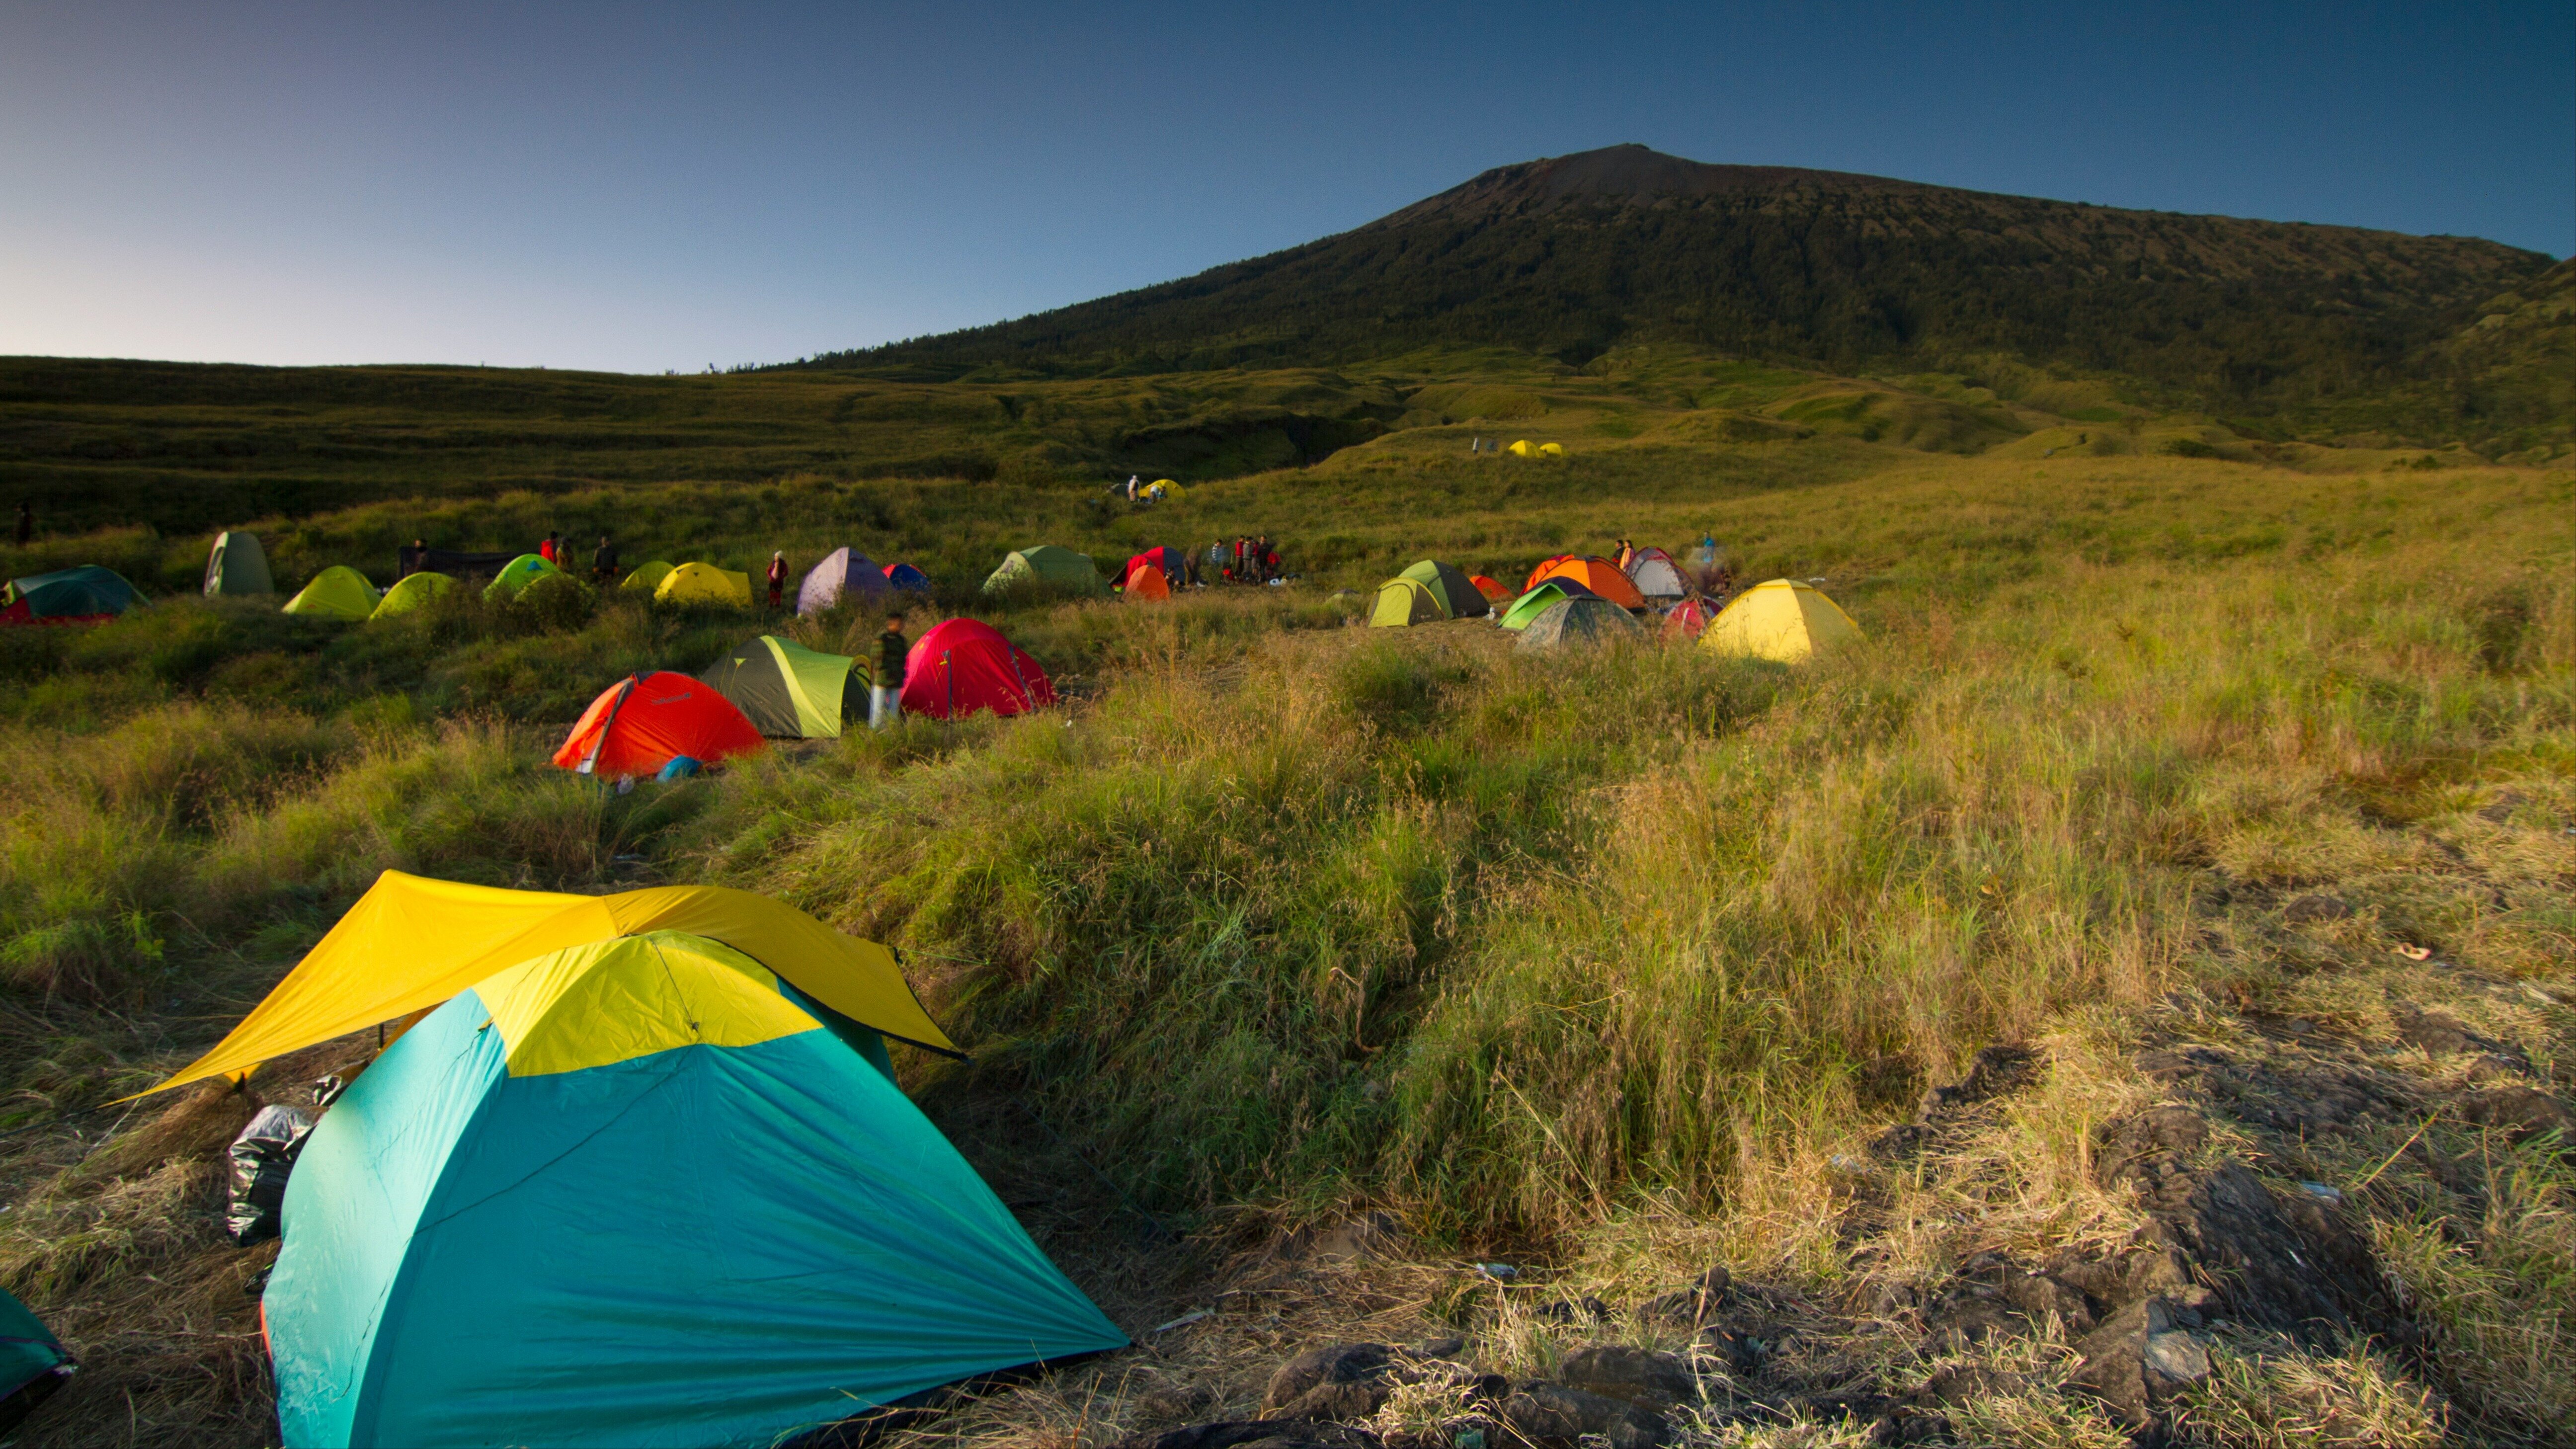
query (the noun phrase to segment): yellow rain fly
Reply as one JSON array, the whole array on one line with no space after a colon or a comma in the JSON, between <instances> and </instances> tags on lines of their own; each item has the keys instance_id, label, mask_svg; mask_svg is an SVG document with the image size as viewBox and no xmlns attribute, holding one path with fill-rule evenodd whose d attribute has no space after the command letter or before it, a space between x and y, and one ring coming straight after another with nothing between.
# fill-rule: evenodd
<instances>
[{"instance_id":1,"label":"yellow rain fly","mask_svg":"<svg viewBox=\"0 0 2576 1449\"><path fill-rule=\"evenodd\" d=\"M1789 663L1801 662L1820 650L1828 650L1863 637L1856 624L1827 596L1806 583L1777 578L1753 587L1732 602L1701 632L1700 646L1720 653L1758 657Z\"/></svg>"},{"instance_id":2,"label":"yellow rain fly","mask_svg":"<svg viewBox=\"0 0 2576 1449\"><path fill-rule=\"evenodd\" d=\"M508 1073L516 1078L602 1067L689 1045L741 1047L820 1028L818 1021L779 992L774 975L740 952L686 932L658 931L571 948L519 964L476 983L473 990L502 1036Z\"/></svg>"},{"instance_id":3,"label":"yellow rain fly","mask_svg":"<svg viewBox=\"0 0 2576 1449\"><path fill-rule=\"evenodd\" d=\"M324 938L220 1044L151 1091L213 1077L243 1075L271 1058L432 1007L508 968L575 947L656 931L682 931L734 948L840 1014L893 1038L953 1054L956 1048L922 1008L886 947L832 930L799 910L750 892L711 886L662 887L597 897L474 886L387 871Z\"/></svg>"}]
</instances>

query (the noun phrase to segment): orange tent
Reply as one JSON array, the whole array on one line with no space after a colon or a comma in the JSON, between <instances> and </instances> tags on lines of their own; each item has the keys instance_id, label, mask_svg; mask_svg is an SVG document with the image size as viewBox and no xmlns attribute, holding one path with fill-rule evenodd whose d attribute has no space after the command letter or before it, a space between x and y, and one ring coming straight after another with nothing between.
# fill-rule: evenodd
<instances>
[{"instance_id":1,"label":"orange tent","mask_svg":"<svg viewBox=\"0 0 2576 1449\"><path fill-rule=\"evenodd\" d=\"M1534 568L1520 591L1523 595L1536 587L1557 564L1579 557L1571 554L1552 556L1544 560Z\"/></svg>"},{"instance_id":2,"label":"orange tent","mask_svg":"<svg viewBox=\"0 0 2576 1449\"><path fill-rule=\"evenodd\" d=\"M1469 582L1492 603L1501 603L1519 597L1492 577L1479 574L1470 574Z\"/></svg>"},{"instance_id":3,"label":"orange tent","mask_svg":"<svg viewBox=\"0 0 2576 1449\"><path fill-rule=\"evenodd\" d=\"M1582 584L1598 596L1624 608L1641 611L1645 606L1645 599L1625 572L1609 560L1596 557L1566 557L1542 566L1541 572L1533 576L1532 587L1550 578L1566 578Z\"/></svg>"},{"instance_id":4,"label":"orange tent","mask_svg":"<svg viewBox=\"0 0 2576 1449\"><path fill-rule=\"evenodd\" d=\"M1170 598L1170 588L1164 571L1158 564L1140 561L1129 574L1124 583L1124 596L1127 601L1166 600Z\"/></svg>"},{"instance_id":5,"label":"orange tent","mask_svg":"<svg viewBox=\"0 0 2576 1449\"><path fill-rule=\"evenodd\" d=\"M556 766L609 779L655 774L676 757L688 757L704 765L764 747L763 737L740 709L713 686L685 675L666 671L620 681L594 700L552 759Z\"/></svg>"}]
</instances>

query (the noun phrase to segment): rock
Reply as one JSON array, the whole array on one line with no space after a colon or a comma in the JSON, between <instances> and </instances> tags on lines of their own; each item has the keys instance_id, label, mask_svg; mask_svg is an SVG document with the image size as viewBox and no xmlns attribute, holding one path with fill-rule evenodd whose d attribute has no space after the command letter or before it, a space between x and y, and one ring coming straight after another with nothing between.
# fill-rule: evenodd
<instances>
[{"instance_id":1,"label":"rock","mask_svg":"<svg viewBox=\"0 0 2576 1449\"><path fill-rule=\"evenodd\" d=\"M2013 1272L2008 1275L2002 1288L2005 1301L2036 1324L2044 1323L2051 1314L2064 1323L2069 1333L2080 1336L2095 1327L2095 1315L2084 1292L2045 1274Z\"/></svg>"},{"instance_id":2,"label":"rock","mask_svg":"<svg viewBox=\"0 0 2576 1449\"><path fill-rule=\"evenodd\" d=\"M1301 1419L1332 1420L1365 1418L1381 1407L1396 1382L1397 1351L1382 1343L1363 1342L1328 1345L1298 1354L1276 1369L1264 1393L1263 1413Z\"/></svg>"},{"instance_id":3,"label":"rock","mask_svg":"<svg viewBox=\"0 0 2576 1449\"><path fill-rule=\"evenodd\" d=\"M2561 1151L2576 1152L2576 1116L2562 1100L2531 1087L2513 1086L2484 1091L2461 1099L2459 1109L2462 1117L2473 1124L2505 1129L2517 1143L2554 1131L2560 1134Z\"/></svg>"},{"instance_id":4,"label":"rock","mask_svg":"<svg viewBox=\"0 0 2576 1449\"><path fill-rule=\"evenodd\" d=\"M2095 1397L2133 1423L2143 1423L2152 1409L2209 1374L2206 1349L2190 1332L2202 1321L2195 1305L2158 1294L2125 1307L2075 1346L2083 1359L2068 1381L2071 1387Z\"/></svg>"},{"instance_id":5,"label":"rock","mask_svg":"<svg viewBox=\"0 0 2576 1449\"><path fill-rule=\"evenodd\" d=\"M1219 1421L1156 1433L1130 1435L1114 1442L1110 1449L1384 1449L1378 1437L1366 1431L1338 1424L1306 1421L1265 1419L1256 1421Z\"/></svg>"},{"instance_id":6,"label":"rock","mask_svg":"<svg viewBox=\"0 0 2576 1449\"><path fill-rule=\"evenodd\" d=\"M1557 1377L1570 1387L1660 1411L1701 1398L1698 1381L1687 1363L1675 1354L1612 1344L1590 1344L1569 1353L1560 1363Z\"/></svg>"},{"instance_id":7,"label":"rock","mask_svg":"<svg viewBox=\"0 0 2576 1449\"><path fill-rule=\"evenodd\" d=\"M1731 1289L1731 1272L1723 1264L1711 1268L1692 1284L1657 1296L1638 1306L1637 1318L1651 1325L1696 1329L1707 1323L1724 1303Z\"/></svg>"},{"instance_id":8,"label":"rock","mask_svg":"<svg viewBox=\"0 0 2576 1449\"><path fill-rule=\"evenodd\" d=\"M1658 1449L1668 1441L1671 1428L1660 1414L1627 1402L1552 1383L1532 1381L1513 1394L1500 1405L1500 1417L1519 1435L1544 1446L1573 1446L1586 1436L1600 1436L1614 1449Z\"/></svg>"},{"instance_id":9,"label":"rock","mask_svg":"<svg viewBox=\"0 0 2576 1449\"><path fill-rule=\"evenodd\" d=\"M2350 918L2354 913L2352 906L2339 898L2319 893L2310 893L2294 899L2283 911L2283 921L2292 924L2310 924L2340 921Z\"/></svg>"},{"instance_id":10,"label":"rock","mask_svg":"<svg viewBox=\"0 0 2576 1449\"><path fill-rule=\"evenodd\" d=\"M1414 1353L1423 1359L1449 1359L1464 1351L1468 1342L1462 1337L1451 1336L1428 1340L1416 1347Z\"/></svg>"}]
</instances>

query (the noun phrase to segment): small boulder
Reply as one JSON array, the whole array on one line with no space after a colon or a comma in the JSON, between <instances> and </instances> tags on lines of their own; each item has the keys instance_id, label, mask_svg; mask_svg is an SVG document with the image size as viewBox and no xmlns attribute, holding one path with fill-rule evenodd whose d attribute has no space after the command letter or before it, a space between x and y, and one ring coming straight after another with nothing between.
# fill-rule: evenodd
<instances>
[{"instance_id":1,"label":"small boulder","mask_svg":"<svg viewBox=\"0 0 2576 1449\"><path fill-rule=\"evenodd\" d=\"M1627 1402L1552 1383L1531 1382L1513 1394L1500 1405L1500 1417L1521 1436L1542 1446L1574 1446L1587 1437L1598 1436L1615 1449L1659 1449L1669 1441L1671 1427L1660 1414Z\"/></svg>"},{"instance_id":2,"label":"small boulder","mask_svg":"<svg viewBox=\"0 0 2576 1449\"><path fill-rule=\"evenodd\" d=\"M1557 1377L1570 1387L1660 1411L1701 1398L1698 1381L1687 1363L1677 1355L1616 1344L1590 1344L1573 1351L1560 1362Z\"/></svg>"},{"instance_id":3,"label":"small boulder","mask_svg":"<svg viewBox=\"0 0 2576 1449\"><path fill-rule=\"evenodd\" d=\"M2113 1316L2075 1346L2083 1359L2069 1379L2069 1385L2096 1398L2133 1423L2143 1422L2151 1410L2207 1376L2210 1368L2206 1350L2192 1332L2202 1321L2196 1305L2162 1294L2133 1303Z\"/></svg>"}]
</instances>

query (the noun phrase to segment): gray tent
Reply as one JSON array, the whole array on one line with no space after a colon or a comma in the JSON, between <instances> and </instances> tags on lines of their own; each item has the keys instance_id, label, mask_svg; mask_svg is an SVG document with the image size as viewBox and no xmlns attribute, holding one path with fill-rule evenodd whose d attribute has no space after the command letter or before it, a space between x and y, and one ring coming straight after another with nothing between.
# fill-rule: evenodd
<instances>
[{"instance_id":1,"label":"gray tent","mask_svg":"<svg viewBox=\"0 0 2576 1449\"><path fill-rule=\"evenodd\" d=\"M255 535L244 531L229 531L218 535L211 549L204 580L204 593L209 596L269 595L275 592L271 574L261 546Z\"/></svg>"},{"instance_id":2,"label":"gray tent","mask_svg":"<svg viewBox=\"0 0 2576 1449\"><path fill-rule=\"evenodd\" d=\"M1626 609L1598 597L1581 596L1562 599L1544 609L1523 629L1515 647L1526 650L1593 646L1614 641L1642 638L1643 630Z\"/></svg>"}]
</instances>

